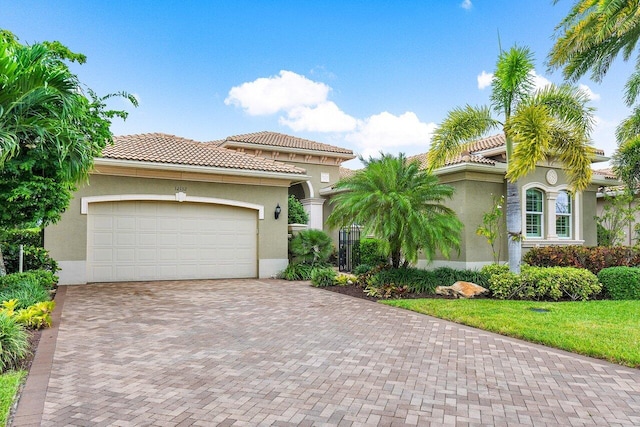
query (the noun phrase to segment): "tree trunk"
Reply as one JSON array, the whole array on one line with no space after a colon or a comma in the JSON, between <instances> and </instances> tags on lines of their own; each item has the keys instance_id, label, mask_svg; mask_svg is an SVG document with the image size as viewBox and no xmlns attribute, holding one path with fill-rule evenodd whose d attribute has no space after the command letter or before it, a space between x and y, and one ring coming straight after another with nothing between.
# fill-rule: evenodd
<instances>
[{"instance_id":1,"label":"tree trunk","mask_svg":"<svg viewBox=\"0 0 640 427\"><path fill-rule=\"evenodd\" d=\"M507 219L508 250L509 260L509 270L514 273L519 273L522 254L521 239L522 241L522 229L521 206L518 191L518 187L516 183L512 183L508 181L507 186L506 211Z\"/></svg>"},{"instance_id":2,"label":"tree trunk","mask_svg":"<svg viewBox=\"0 0 640 427\"><path fill-rule=\"evenodd\" d=\"M1 246L0 248L0 277L4 276L8 273L6 273L6 268L2 251Z\"/></svg>"}]
</instances>

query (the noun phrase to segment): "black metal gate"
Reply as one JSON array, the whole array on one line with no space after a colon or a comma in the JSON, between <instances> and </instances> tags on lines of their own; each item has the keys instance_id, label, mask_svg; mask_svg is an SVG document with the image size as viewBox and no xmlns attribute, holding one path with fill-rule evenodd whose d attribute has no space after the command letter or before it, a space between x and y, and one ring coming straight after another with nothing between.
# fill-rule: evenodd
<instances>
[{"instance_id":1,"label":"black metal gate","mask_svg":"<svg viewBox=\"0 0 640 427\"><path fill-rule=\"evenodd\" d=\"M339 231L339 270L349 272L355 267L359 265L360 259L360 252L359 248L360 236L360 228L356 224L349 227L343 228Z\"/></svg>"}]
</instances>

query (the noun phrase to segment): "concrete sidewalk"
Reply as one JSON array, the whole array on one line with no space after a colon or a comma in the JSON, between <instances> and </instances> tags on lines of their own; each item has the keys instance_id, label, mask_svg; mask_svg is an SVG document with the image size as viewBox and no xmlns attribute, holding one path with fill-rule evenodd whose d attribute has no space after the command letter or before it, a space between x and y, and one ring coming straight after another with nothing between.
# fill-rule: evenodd
<instances>
[{"instance_id":1,"label":"concrete sidewalk","mask_svg":"<svg viewBox=\"0 0 640 427\"><path fill-rule=\"evenodd\" d=\"M305 284L275 280L221 280L209 281L102 284L61 288L62 314L58 329L49 331L38 352L27 386L29 394L23 394L12 425L92 426L331 425L350 426L505 425L608 425L640 426L640 371L527 343L391 307L313 288Z\"/></svg>"}]
</instances>

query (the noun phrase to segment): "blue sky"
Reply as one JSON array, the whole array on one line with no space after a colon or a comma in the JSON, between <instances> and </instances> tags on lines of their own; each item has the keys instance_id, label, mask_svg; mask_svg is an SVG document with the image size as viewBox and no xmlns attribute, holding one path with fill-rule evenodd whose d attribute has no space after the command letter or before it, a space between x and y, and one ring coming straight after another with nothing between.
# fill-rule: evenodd
<instances>
[{"instance_id":1,"label":"blue sky","mask_svg":"<svg viewBox=\"0 0 640 427\"><path fill-rule=\"evenodd\" d=\"M87 64L72 67L83 83L101 94L123 90L136 95L141 105L135 109L118 100L113 106L130 111L127 122L116 121L111 129L116 135L152 132L163 132L203 141L220 139L226 136L266 130L280 132L346 147L365 155L386 152L414 154L427 151L432 131L454 106L488 104L490 87L485 87L499 52L499 38L504 49L516 44L529 47L535 52L539 82L562 82L561 73L548 73L544 61L552 45L555 25L564 17L574 0L564 0L553 6L551 0L331 1L100 1L0 1L0 27L14 32L24 44L55 39L88 57ZM622 89L633 65L617 61L601 85L584 78L580 83L593 93L592 104L597 110L598 125L593 135L594 144L611 156L615 148L614 127L631 112L622 102Z\"/></svg>"}]
</instances>

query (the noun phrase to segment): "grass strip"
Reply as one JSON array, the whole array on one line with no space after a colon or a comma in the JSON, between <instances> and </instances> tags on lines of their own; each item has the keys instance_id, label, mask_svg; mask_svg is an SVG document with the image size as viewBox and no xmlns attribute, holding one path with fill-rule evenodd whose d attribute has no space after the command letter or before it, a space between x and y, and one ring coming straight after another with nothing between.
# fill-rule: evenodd
<instances>
[{"instance_id":1,"label":"grass strip","mask_svg":"<svg viewBox=\"0 0 640 427\"><path fill-rule=\"evenodd\" d=\"M7 418L11 407L15 399L21 383L26 376L27 372L23 370L18 371L10 371L0 375L0 425L5 426L7 422Z\"/></svg>"},{"instance_id":2,"label":"grass strip","mask_svg":"<svg viewBox=\"0 0 640 427\"><path fill-rule=\"evenodd\" d=\"M485 299L473 300L417 299L413 300L390 300L383 303L505 335L636 368L640 368L640 301L606 301L560 302L510 301Z\"/></svg>"}]
</instances>

